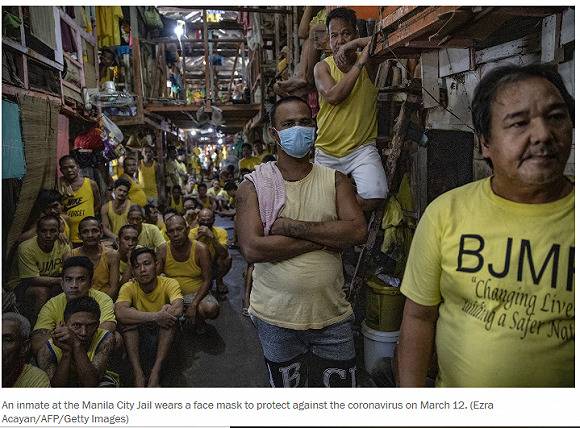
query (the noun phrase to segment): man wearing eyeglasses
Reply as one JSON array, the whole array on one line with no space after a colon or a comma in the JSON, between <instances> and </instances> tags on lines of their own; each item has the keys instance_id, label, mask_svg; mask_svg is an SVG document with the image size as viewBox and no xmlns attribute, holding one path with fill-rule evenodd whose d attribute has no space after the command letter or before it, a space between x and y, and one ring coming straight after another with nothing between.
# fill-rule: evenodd
<instances>
[{"instance_id":1,"label":"man wearing eyeglasses","mask_svg":"<svg viewBox=\"0 0 580 428\"><path fill-rule=\"evenodd\" d=\"M249 312L257 328L270 377L272 387L355 387L355 352L351 326L353 317L351 307L342 290L344 280L340 250L366 241L366 222L349 180L341 173L326 167L312 164L309 160L315 137L315 130L308 104L299 97L288 97L277 101L271 113L271 132L277 143L278 161L274 164L283 179L284 206L270 228L262 222L260 212L267 209L262 193L266 187L260 173L253 174L240 185L236 198L236 228L242 253L248 263L254 263L253 280Z\"/></svg>"},{"instance_id":2,"label":"man wearing eyeglasses","mask_svg":"<svg viewBox=\"0 0 580 428\"><path fill-rule=\"evenodd\" d=\"M356 15L352 9L338 8L329 13L326 20L330 44L333 55L316 64L314 71L316 87L319 93L320 110L317 116L318 134L316 144L315 163L327 166L346 174L352 174L357 186L357 201L365 212L378 208L386 196L387 190L386 176L375 143L377 135L377 97L378 91L374 84L378 66L384 59L380 57L369 59L370 37L357 38ZM363 49L361 53L357 54L358 48Z\"/></svg>"}]
</instances>

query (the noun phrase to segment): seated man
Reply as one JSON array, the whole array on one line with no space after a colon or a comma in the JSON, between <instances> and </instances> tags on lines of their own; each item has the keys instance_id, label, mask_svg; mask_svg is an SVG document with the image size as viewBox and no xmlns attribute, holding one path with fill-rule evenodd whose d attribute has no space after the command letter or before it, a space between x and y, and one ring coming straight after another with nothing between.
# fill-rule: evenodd
<instances>
[{"instance_id":1,"label":"seated man","mask_svg":"<svg viewBox=\"0 0 580 428\"><path fill-rule=\"evenodd\" d=\"M185 316L190 324L198 324L199 333L203 331L204 319L215 319L219 314L220 307L217 301L209 292L211 281L211 257L207 246L200 242L188 237L190 230L182 216L174 215L166 219L167 231L171 243L160 249L159 254L160 260L158 273L163 272L167 276L178 281L184 297L185 311Z\"/></svg>"},{"instance_id":2,"label":"seated man","mask_svg":"<svg viewBox=\"0 0 580 428\"><path fill-rule=\"evenodd\" d=\"M212 264L212 279L215 279L217 293L221 295L226 294L228 290L223 281L223 277L230 271L232 264L232 259L228 251L228 233L224 228L218 227L214 227L215 217L213 211L204 208L198 215L199 226L193 228L190 235L194 236L196 240L205 244L209 250Z\"/></svg>"},{"instance_id":3,"label":"seated man","mask_svg":"<svg viewBox=\"0 0 580 428\"><path fill-rule=\"evenodd\" d=\"M73 256L64 261L62 273L62 285L63 293L49 300L41 309L32 335L32 351L34 355L38 355L38 352L49 338L51 333L55 330L64 319L64 310L67 303L72 299L84 296L89 296L95 299L98 303L101 310L100 321L100 328L114 332L116 329L116 321L113 309L113 303L110 297L104 293L91 288L94 269L92 262L86 256Z\"/></svg>"},{"instance_id":4,"label":"seated man","mask_svg":"<svg viewBox=\"0 0 580 428\"><path fill-rule=\"evenodd\" d=\"M128 220L128 224L132 224L136 227L139 234L138 239L138 245L156 249L165 244L165 241L161 232L156 226L150 224L144 223L145 217L143 209L138 205L132 205L129 210L127 218Z\"/></svg>"},{"instance_id":5,"label":"seated man","mask_svg":"<svg viewBox=\"0 0 580 428\"><path fill-rule=\"evenodd\" d=\"M156 225L161 232L165 231L165 226L163 222L163 216L160 214L158 206L154 203L150 203L145 205L144 209L145 217L145 222L149 224Z\"/></svg>"},{"instance_id":6,"label":"seated man","mask_svg":"<svg viewBox=\"0 0 580 428\"><path fill-rule=\"evenodd\" d=\"M114 184L114 199L103 205L101 209L101 216L103 227L104 235L108 238L115 240L121 227L127 223L127 219L129 208L132 204L131 200L127 197L131 186L130 182L124 179L117 179Z\"/></svg>"},{"instance_id":7,"label":"seated man","mask_svg":"<svg viewBox=\"0 0 580 428\"><path fill-rule=\"evenodd\" d=\"M223 190L219 196L220 204L220 208L216 211L219 216L233 218L236 212L235 208L236 204L236 193L238 189L238 186L235 181L228 181L225 185Z\"/></svg>"},{"instance_id":8,"label":"seated man","mask_svg":"<svg viewBox=\"0 0 580 428\"><path fill-rule=\"evenodd\" d=\"M137 247L139 233L134 225L128 224L119 229L118 246L119 244L119 273L121 278L119 282L121 284L127 282L132 278L132 274L130 262L130 257L131 251Z\"/></svg>"},{"instance_id":9,"label":"seated man","mask_svg":"<svg viewBox=\"0 0 580 428\"><path fill-rule=\"evenodd\" d=\"M163 364L167 357L174 337L178 319L183 311L183 300L178 281L173 279L156 275L156 256L154 250L145 247L135 249L131 254L131 264L135 279L124 284L121 288L115 307L116 314L122 326L122 332L129 360L133 369L134 379L134 386L141 387L147 386L152 387L160 386L160 378ZM152 365L148 379L145 374ZM153 353L153 358L147 358Z\"/></svg>"},{"instance_id":10,"label":"seated man","mask_svg":"<svg viewBox=\"0 0 580 428\"><path fill-rule=\"evenodd\" d=\"M212 197L207 194L208 190L207 189L207 185L204 183L200 183L198 186L198 195L197 200L203 209L204 208L208 208L214 210L215 210L216 206L216 203L213 197Z\"/></svg>"},{"instance_id":11,"label":"seated man","mask_svg":"<svg viewBox=\"0 0 580 428\"><path fill-rule=\"evenodd\" d=\"M207 195L214 198L215 199L221 190L222 190L219 179L214 179L212 182L212 187L207 190ZM222 173L227 173L227 171L221 171L220 174L220 178L222 177Z\"/></svg>"},{"instance_id":12,"label":"seated man","mask_svg":"<svg viewBox=\"0 0 580 428\"><path fill-rule=\"evenodd\" d=\"M37 220L37 236L21 243L18 248L18 265L20 285L16 295L21 296L24 303L24 312L30 320L35 321L40 309L50 297L58 293L61 283L60 276L64 259L70 254L71 249L69 245L62 242L58 239L60 227L60 218L53 215L47 215Z\"/></svg>"},{"instance_id":13,"label":"seated man","mask_svg":"<svg viewBox=\"0 0 580 428\"><path fill-rule=\"evenodd\" d=\"M203 208L195 198L186 197L184 201L184 208L185 212L183 216L185 218L187 225L191 228L195 227L198 223L198 216L201 209Z\"/></svg>"},{"instance_id":14,"label":"seated man","mask_svg":"<svg viewBox=\"0 0 580 428\"><path fill-rule=\"evenodd\" d=\"M48 215L54 215L60 218L59 239L60 241L70 243L70 236L71 232L70 225L70 219L68 215L64 214L63 203L62 204L63 197L58 191L50 189L42 189L39 194L37 199L36 206L40 213L40 217ZM36 236L36 225L33 225L29 230L21 234L19 241L24 241Z\"/></svg>"},{"instance_id":15,"label":"seated man","mask_svg":"<svg viewBox=\"0 0 580 428\"><path fill-rule=\"evenodd\" d=\"M60 323L39 353L38 358L39 366L49 375L52 387L104 387L119 386L118 376L114 373L106 371L109 360L115 345L114 335L110 331L99 328L99 321L101 314L100 307L96 300L88 296L83 296L67 302L64 312L64 323Z\"/></svg>"},{"instance_id":16,"label":"seated man","mask_svg":"<svg viewBox=\"0 0 580 428\"><path fill-rule=\"evenodd\" d=\"M178 214L182 215L184 213L183 202L184 204L182 189L180 185L173 185L169 199L170 199L170 208L175 210Z\"/></svg>"},{"instance_id":17,"label":"seated man","mask_svg":"<svg viewBox=\"0 0 580 428\"><path fill-rule=\"evenodd\" d=\"M2 387L21 387L25 388L50 387L50 381L47 374L40 369L27 363L29 360L29 355L30 344L29 340L30 330L30 323L23 315L12 312L2 314Z\"/></svg>"},{"instance_id":18,"label":"seated man","mask_svg":"<svg viewBox=\"0 0 580 428\"><path fill-rule=\"evenodd\" d=\"M102 244L103 230L101 223L97 218L89 216L81 220L78 226L79 234L82 241L82 246L77 248L72 251L72 256L85 256L89 258L93 264L94 270L92 281L92 288L107 294L114 300L117 296L119 285L119 255L117 251Z\"/></svg>"},{"instance_id":19,"label":"seated man","mask_svg":"<svg viewBox=\"0 0 580 428\"><path fill-rule=\"evenodd\" d=\"M255 158L257 157L252 156L252 146L248 143L244 143L242 146L242 159L240 159L238 165L241 176L242 174L242 170L249 170L250 172L254 170L256 165L260 163L261 159Z\"/></svg>"}]
</instances>

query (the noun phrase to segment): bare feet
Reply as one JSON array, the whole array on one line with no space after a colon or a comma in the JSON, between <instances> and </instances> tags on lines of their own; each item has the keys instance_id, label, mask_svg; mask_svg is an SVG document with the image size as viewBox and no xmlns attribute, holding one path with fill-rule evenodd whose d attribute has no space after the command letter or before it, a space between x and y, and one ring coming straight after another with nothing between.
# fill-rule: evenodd
<instances>
[{"instance_id":1,"label":"bare feet","mask_svg":"<svg viewBox=\"0 0 580 428\"><path fill-rule=\"evenodd\" d=\"M283 97L293 95L305 98L311 90L312 89L309 84L305 79L298 78L293 76L292 78L282 81L277 82L274 86L273 89L276 94Z\"/></svg>"}]
</instances>

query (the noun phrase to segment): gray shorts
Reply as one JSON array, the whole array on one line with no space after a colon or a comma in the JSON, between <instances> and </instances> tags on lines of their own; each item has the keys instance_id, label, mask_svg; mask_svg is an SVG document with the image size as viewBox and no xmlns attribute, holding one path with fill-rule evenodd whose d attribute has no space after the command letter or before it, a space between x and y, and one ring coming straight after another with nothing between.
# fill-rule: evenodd
<instances>
[{"instance_id":1,"label":"gray shorts","mask_svg":"<svg viewBox=\"0 0 580 428\"><path fill-rule=\"evenodd\" d=\"M194 293L183 295L184 305L186 308L190 305L197 295L197 292ZM214 296L209 293L200 301L203 303L220 305L219 304L217 300Z\"/></svg>"},{"instance_id":2,"label":"gray shorts","mask_svg":"<svg viewBox=\"0 0 580 428\"><path fill-rule=\"evenodd\" d=\"M320 329L300 330L294 330L276 326L264 321L251 314L251 318L257 329L265 358L270 361L280 363L288 361L309 352L323 359L340 361L355 359L355 351L353 334L352 329L353 315L344 321Z\"/></svg>"}]
</instances>

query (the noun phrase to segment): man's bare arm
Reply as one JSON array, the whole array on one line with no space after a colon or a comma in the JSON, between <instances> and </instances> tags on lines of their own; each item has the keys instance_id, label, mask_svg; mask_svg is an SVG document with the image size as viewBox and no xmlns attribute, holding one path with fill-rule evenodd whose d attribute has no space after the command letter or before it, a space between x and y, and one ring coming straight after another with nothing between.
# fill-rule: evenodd
<instances>
[{"instance_id":1,"label":"man's bare arm","mask_svg":"<svg viewBox=\"0 0 580 428\"><path fill-rule=\"evenodd\" d=\"M96 216L100 212L101 206L101 201L100 192L97 184L94 180L90 180L91 188L93 193L94 205L94 210Z\"/></svg>"},{"instance_id":2,"label":"man's bare arm","mask_svg":"<svg viewBox=\"0 0 580 428\"><path fill-rule=\"evenodd\" d=\"M405 306L397 355L398 378L401 387L424 387L428 369L430 365L433 353L433 348L435 331L435 327L438 315L438 306L423 306L407 298Z\"/></svg>"},{"instance_id":3,"label":"man's bare arm","mask_svg":"<svg viewBox=\"0 0 580 428\"><path fill-rule=\"evenodd\" d=\"M107 209L107 204L104 204L101 208L101 220L103 228L103 233L107 238L116 239L116 235L110 230L110 226Z\"/></svg>"},{"instance_id":4,"label":"man's bare arm","mask_svg":"<svg viewBox=\"0 0 580 428\"><path fill-rule=\"evenodd\" d=\"M307 240L293 238L277 235L264 236L263 226L260 217L257 196L255 189L252 183L247 180L241 183L236 195L236 212L235 225L238 235L238 240L242 254L248 263L270 262L283 261L308 252L322 249L322 246Z\"/></svg>"},{"instance_id":5,"label":"man's bare arm","mask_svg":"<svg viewBox=\"0 0 580 428\"><path fill-rule=\"evenodd\" d=\"M80 355L75 354L75 361L77 369L79 382L83 387L97 387L107 368L110 356L114 347L114 337L112 333L108 337L106 337L100 345L96 354L91 362L88 358L82 358L87 356L86 352L78 354Z\"/></svg>"},{"instance_id":6,"label":"man's bare arm","mask_svg":"<svg viewBox=\"0 0 580 428\"><path fill-rule=\"evenodd\" d=\"M349 96L365 64L358 59L357 61L338 83L336 82L330 73L330 69L328 65L325 61L321 61L314 66L314 75L316 87L319 93L329 104L334 105L340 104L342 102Z\"/></svg>"},{"instance_id":7,"label":"man's bare arm","mask_svg":"<svg viewBox=\"0 0 580 428\"><path fill-rule=\"evenodd\" d=\"M272 228L272 233L302 239L308 239L321 245L341 249L364 243L367 236L367 224L363 213L356 199L351 183L344 174L336 171L336 204L338 220L323 222L308 222L282 218L277 219Z\"/></svg>"},{"instance_id":8,"label":"man's bare arm","mask_svg":"<svg viewBox=\"0 0 580 428\"><path fill-rule=\"evenodd\" d=\"M115 305L115 314L117 319L122 323L128 325L140 324L146 322L156 322L158 312L143 312L131 307L129 302L116 302Z\"/></svg>"}]
</instances>

